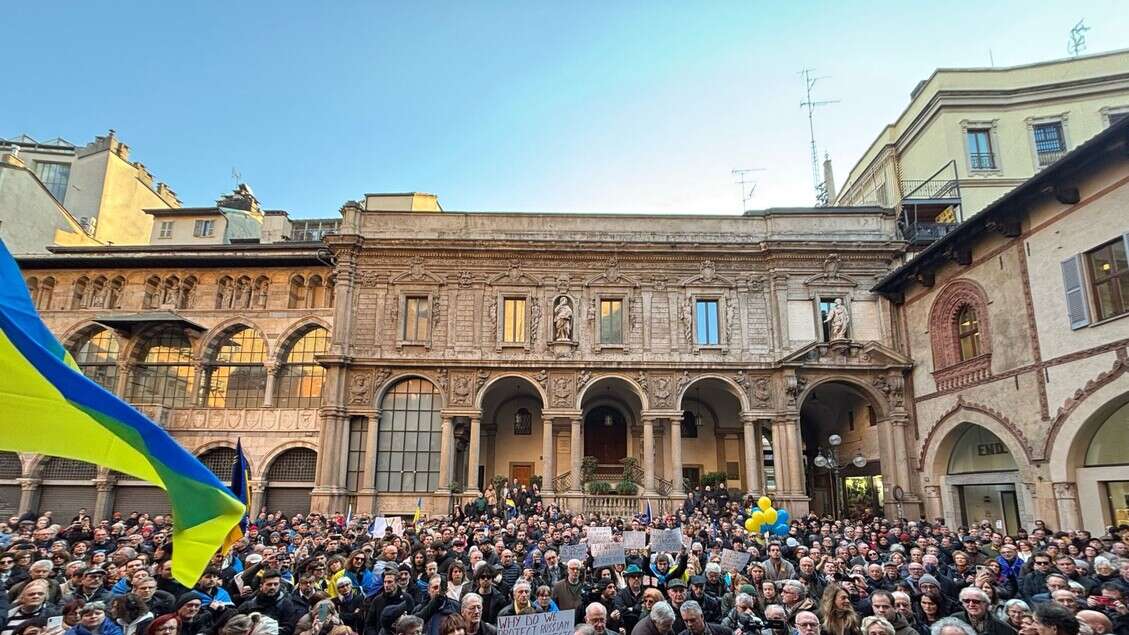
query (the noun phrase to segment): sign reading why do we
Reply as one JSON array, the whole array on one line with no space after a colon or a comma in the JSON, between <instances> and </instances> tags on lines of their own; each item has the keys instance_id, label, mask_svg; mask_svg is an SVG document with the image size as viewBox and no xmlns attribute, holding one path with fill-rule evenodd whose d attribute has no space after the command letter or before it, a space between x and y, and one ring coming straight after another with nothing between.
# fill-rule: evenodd
<instances>
[{"instance_id":1,"label":"sign reading why do we","mask_svg":"<svg viewBox=\"0 0 1129 635\"><path fill-rule=\"evenodd\" d=\"M574 609L559 611L555 613L541 613L512 616L502 616L498 618L497 630L499 635L571 635L574 627Z\"/></svg>"}]
</instances>

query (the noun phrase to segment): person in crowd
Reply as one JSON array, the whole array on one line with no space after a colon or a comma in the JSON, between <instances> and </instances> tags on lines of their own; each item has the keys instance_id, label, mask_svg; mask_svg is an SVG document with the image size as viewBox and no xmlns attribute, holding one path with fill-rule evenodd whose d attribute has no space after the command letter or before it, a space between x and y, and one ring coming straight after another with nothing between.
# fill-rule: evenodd
<instances>
[{"instance_id":1,"label":"person in crowd","mask_svg":"<svg viewBox=\"0 0 1129 635\"><path fill-rule=\"evenodd\" d=\"M851 602L849 594L839 585L832 582L826 586L820 603L819 612L822 617L821 622L821 631L830 635L861 635L861 618Z\"/></svg>"},{"instance_id":2,"label":"person in crowd","mask_svg":"<svg viewBox=\"0 0 1129 635\"><path fill-rule=\"evenodd\" d=\"M989 598L981 589L974 586L968 586L961 590L959 596L961 605L964 609L951 615L971 626L980 635L1016 635L1016 630L996 618L989 610Z\"/></svg>"}]
</instances>

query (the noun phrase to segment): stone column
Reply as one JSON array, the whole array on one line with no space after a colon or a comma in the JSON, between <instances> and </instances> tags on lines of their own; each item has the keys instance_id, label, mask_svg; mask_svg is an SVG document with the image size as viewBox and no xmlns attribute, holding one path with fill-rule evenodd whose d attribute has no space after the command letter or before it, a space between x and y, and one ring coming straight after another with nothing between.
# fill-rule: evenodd
<instances>
[{"instance_id":1,"label":"stone column","mask_svg":"<svg viewBox=\"0 0 1129 635\"><path fill-rule=\"evenodd\" d=\"M927 519L931 522L944 517L943 503L941 497L941 490L939 486L924 486L925 500L925 514Z\"/></svg>"},{"instance_id":2,"label":"stone column","mask_svg":"<svg viewBox=\"0 0 1129 635\"><path fill-rule=\"evenodd\" d=\"M651 496L655 495L655 448L654 419L651 417L644 417L642 421L643 425L643 454L642 459L644 475L643 478L643 491L645 496Z\"/></svg>"},{"instance_id":3,"label":"stone column","mask_svg":"<svg viewBox=\"0 0 1129 635\"><path fill-rule=\"evenodd\" d=\"M119 360L117 363L117 374L115 381L114 393L118 396L124 398L128 389L128 383L133 367L131 363L125 360Z\"/></svg>"},{"instance_id":4,"label":"stone column","mask_svg":"<svg viewBox=\"0 0 1129 635\"><path fill-rule=\"evenodd\" d=\"M772 442L777 496L791 494L792 490L790 468L787 445L787 429L788 421L784 418L775 418L772 423Z\"/></svg>"},{"instance_id":5,"label":"stone column","mask_svg":"<svg viewBox=\"0 0 1129 635\"><path fill-rule=\"evenodd\" d=\"M1058 528L1064 531L1073 531L1082 528L1080 509L1077 497L1077 488L1075 482L1054 482L1053 489L1059 517Z\"/></svg>"},{"instance_id":6,"label":"stone column","mask_svg":"<svg viewBox=\"0 0 1129 635\"><path fill-rule=\"evenodd\" d=\"M581 479L583 452L582 443L582 419L575 417L570 420L571 431L570 446L571 470L571 475L570 492L578 494L582 494L582 486Z\"/></svg>"},{"instance_id":7,"label":"stone column","mask_svg":"<svg viewBox=\"0 0 1129 635\"><path fill-rule=\"evenodd\" d=\"M553 422L552 417L544 417L542 427L542 460L543 486L541 491L543 497L550 497L555 496L556 460L556 449L554 441Z\"/></svg>"},{"instance_id":8,"label":"stone column","mask_svg":"<svg viewBox=\"0 0 1129 635\"><path fill-rule=\"evenodd\" d=\"M325 513L344 512L347 494L345 486L346 478L349 432L348 417L341 411L324 412L321 418L322 423L317 460L316 481L311 494L311 510Z\"/></svg>"},{"instance_id":9,"label":"stone column","mask_svg":"<svg viewBox=\"0 0 1129 635\"><path fill-rule=\"evenodd\" d=\"M264 480L251 480L248 484L249 498L247 507L249 516L253 520L256 518L259 512L266 505L266 498L267 482Z\"/></svg>"},{"instance_id":10,"label":"stone column","mask_svg":"<svg viewBox=\"0 0 1129 635\"><path fill-rule=\"evenodd\" d=\"M468 447L468 468L466 491L471 494L476 494L482 492L483 484L478 482L478 472L480 460L481 430L481 414L475 414L470 416L470 437Z\"/></svg>"},{"instance_id":11,"label":"stone column","mask_svg":"<svg viewBox=\"0 0 1129 635\"><path fill-rule=\"evenodd\" d=\"M336 250L337 262L335 270L336 281L334 287L334 323L331 335L330 352L338 355L347 354L353 335L352 323L354 314L353 299L355 292L355 280L357 269L357 260L364 240L359 236L348 236L349 243L346 243L343 236L334 243L338 246ZM356 219L357 210L349 209L348 213Z\"/></svg>"},{"instance_id":12,"label":"stone column","mask_svg":"<svg viewBox=\"0 0 1129 635\"><path fill-rule=\"evenodd\" d=\"M114 499L116 480L108 475L108 472L106 476L101 475L93 481L95 487L97 492L95 501L92 512L93 522L98 522L112 517L112 511Z\"/></svg>"},{"instance_id":13,"label":"stone column","mask_svg":"<svg viewBox=\"0 0 1129 635\"><path fill-rule=\"evenodd\" d=\"M671 496L681 498L685 493L683 482L683 472L681 429L681 419L674 417L670 417L670 436L673 483Z\"/></svg>"},{"instance_id":14,"label":"stone column","mask_svg":"<svg viewBox=\"0 0 1129 635\"><path fill-rule=\"evenodd\" d=\"M798 415L789 419L787 427L790 469L792 482L792 492L795 497L807 498L805 472L803 457L803 448Z\"/></svg>"},{"instance_id":15,"label":"stone column","mask_svg":"<svg viewBox=\"0 0 1129 635\"><path fill-rule=\"evenodd\" d=\"M356 509L357 513L374 513L376 508L375 499L377 494L375 483L378 433L381 411L377 410L368 417L368 422L365 441L365 450L358 487Z\"/></svg>"},{"instance_id":16,"label":"stone column","mask_svg":"<svg viewBox=\"0 0 1129 635\"><path fill-rule=\"evenodd\" d=\"M440 448L439 483L435 494L446 495L450 494L449 484L452 482L454 453L453 418L449 415L441 415L441 443Z\"/></svg>"},{"instance_id":17,"label":"stone column","mask_svg":"<svg viewBox=\"0 0 1129 635\"><path fill-rule=\"evenodd\" d=\"M266 374L265 391L262 406L266 408L274 407L276 381L277 375L281 365L272 360L266 364Z\"/></svg>"},{"instance_id":18,"label":"stone column","mask_svg":"<svg viewBox=\"0 0 1129 635\"><path fill-rule=\"evenodd\" d=\"M18 509L18 513L22 515L33 510L38 510L39 497L42 480L38 478L19 478L18 481L21 491L20 499Z\"/></svg>"},{"instance_id":19,"label":"stone column","mask_svg":"<svg viewBox=\"0 0 1129 635\"><path fill-rule=\"evenodd\" d=\"M753 417L742 413L744 451L745 455L746 473L745 485L746 491L759 496L764 492L763 478L757 452L760 436L759 422Z\"/></svg>"}]
</instances>

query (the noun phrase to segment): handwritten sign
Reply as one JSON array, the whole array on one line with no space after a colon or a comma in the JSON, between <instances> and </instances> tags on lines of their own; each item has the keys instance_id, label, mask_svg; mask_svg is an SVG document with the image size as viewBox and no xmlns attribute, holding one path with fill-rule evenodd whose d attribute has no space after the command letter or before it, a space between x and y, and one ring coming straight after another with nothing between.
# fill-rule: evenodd
<instances>
[{"instance_id":1,"label":"handwritten sign","mask_svg":"<svg viewBox=\"0 0 1129 635\"><path fill-rule=\"evenodd\" d=\"M498 618L497 630L499 635L571 635L574 628L575 609L559 611L555 613L540 613L510 616L502 616Z\"/></svg>"},{"instance_id":2,"label":"handwritten sign","mask_svg":"<svg viewBox=\"0 0 1129 635\"><path fill-rule=\"evenodd\" d=\"M596 544L609 543L613 542L612 531L612 527L590 527L588 530L588 540L589 544Z\"/></svg>"},{"instance_id":3,"label":"handwritten sign","mask_svg":"<svg viewBox=\"0 0 1129 635\"><path fill-rule=\"evenodd\" d=\"M662 530L660 529L653 530L651 537L651 542L650 547L653 552L679 552L683 546L682 535L680 528Z\"/></svg>"},{"instance_id":4,"label":"handwritten sign","mask_svg":"<svg viewBox=\"0 0 1129 635\"><path fill-rule=\"evenodd\" d=\"M566 564L571 560L575 559L583 562L587 558L588 552L588 545L584 543L574 545L565 545L560 548L560 560Z\"/></svg>"},{"instance_id":5,"label":"handwritten sign","mask_svg":"<svg viewBox=\"0 0 1129 635\"><path fill-rule=\"evenodd\" d=\"M646 546L646 532L642 531L625 531L623 534L623 545L625 549L644 549Z\"/></svg>"},{"instance_id":6,"label":"handwritten sign","mask_svg":"<svg viewBox=\"0 0 1129 635\"><path fill-rule=\"evenodd\" d=\"M729 549L723 549L720 565L723 571L742 571L750 559L750 554L746 552L740 552Z\"/></svg>"},{"instance_id":7,"label":"handwritten sign","mask_svg":"<svg viewBox=\"0 0 1129 635\"><path fill-rule=\"evenodd\" d=\"M625 550L622 543L603 543L591 545L591 550L594 562L593 566L597 568L625 564Z\"/></svg>"}]
</instances>

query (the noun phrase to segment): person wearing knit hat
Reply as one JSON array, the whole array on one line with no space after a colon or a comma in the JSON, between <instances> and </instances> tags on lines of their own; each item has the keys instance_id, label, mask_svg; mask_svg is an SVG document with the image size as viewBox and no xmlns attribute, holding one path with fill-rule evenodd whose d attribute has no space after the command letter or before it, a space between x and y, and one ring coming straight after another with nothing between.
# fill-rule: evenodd
<instances>
[{"instance_id":1,"label":"person wearing knit hat","mask_svg":"<svg viewBox=\"0 0 1129 635\"><path fill-rule=\"evenodd\" d=\"M145 635L176 635L179 628L179 622L175 613L168 613L154 619L149 625L145 632Z\"/></svg>"}]
</instances>

